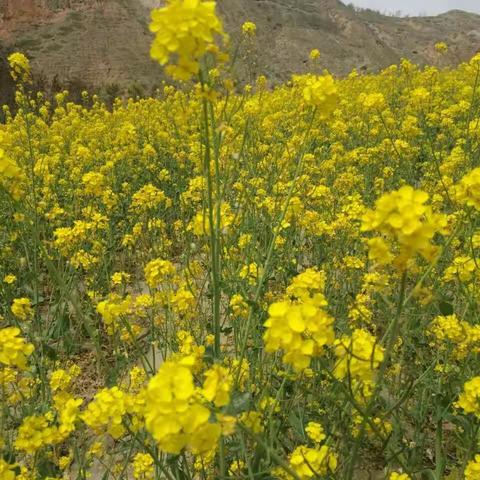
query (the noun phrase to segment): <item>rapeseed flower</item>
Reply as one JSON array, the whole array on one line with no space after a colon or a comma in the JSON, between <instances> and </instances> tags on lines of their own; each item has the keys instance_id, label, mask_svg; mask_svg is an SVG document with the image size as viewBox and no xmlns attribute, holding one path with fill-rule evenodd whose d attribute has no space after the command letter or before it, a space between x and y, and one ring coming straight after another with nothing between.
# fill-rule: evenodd
<instances>
[{"instance_id":1,"label":"rapeseed flower","mask_svg":"<svg viewBox=\"0 0 480 480\"><path fill-rule=\"evenodd\" d=\"M214 1L195 0L169 0L167 4L162 8L152 11L152 21L149 28L156 35L151 48L151 56L162 65L170 64L168 71L173 77L182 80L187 80L198 73L200 68L199 60L207 51L209 45L213 44L216 35L223 35L223 27L215 12L216 5ZM173 54L177 55L176 62L172 58Z\"/></svg>"},{"instance_id":2,"label":"rapeseed flower","mask_svg":"<svg viewBox=\"0 0 480 480\"><path fill-rule=\"evenodd\" d=\"M430 196L425 191L415 190L410 186L403 186L399 190L385 194L375 202L375 210L368 210L362 218L362 231L373 231L385 235L388 239L397 241L400 247L398 258L398 264L404 268L406 260L418 253L428 259L432 259L437 250L431 242L436 232L445 233L447 225L447 219L445 215L435 212L431 206L425 204ZM371 258L380 260L382 253L387 260L391 258L391 252L381 237L379 239L371 240L370 245L372 249Z\"/></svg>"},{"instance_id":3,"label":"rapeseed flower","mask_svg":"<svg viewBox=\"0 0 480 480\"><path fill-rule=\"evenodd\" d=\"M463 391L460 395L456 403L456 407L462 409L466 414L470 413L474 414L478 418L480 418L480 377L475 377L465 383Z\"/></svg>"},{"instance_id":4,"label":"rapeseed flower","mask_svg":"<svg viewBox=\"0 0 480 480\"><path fill-rule=\"evenodd\" d=\"M33 317L33 311L31 302L29 298L21 297L23 298L18 298L14 299L11 306L11 310L15 317L19 319L24 321L29 318Z\"/></svg>"},{"instance_id":5,"label":"rapeseed flower","mask_svg":"<svg viewBox=\"0 0 480 480\"><path fill-rule=\"evenodd\" d=\"M460 181L456 187L456 199L460 202L467 205L473 207L477 210L480 210L480 168L475 168L470 172L463 177Z\"/></svg>"},{"instance_id":6,"label":"rapeseed flower","mask_svg":"<svg viewBox=\"0 0 480 480\"><path fill-rule=\"evenodd\" d=\"M256 33L256 28L257 30L256 24L250 21L246 21L242 26L242 30L243 34L250 36L254 36Z\"/></svg>"},{"instance_id":7,"label":"rapeseed flower","mask_svg":"<svg viewBox=\"0 0 480 480\"><path fill-rule=\"evenodd\" d=\"M17 327L8 327L0 330L0 363L9 366L14 366L24 370L27 366L27 358L34 352L34 347L31 343L27 343L23 338L19 336L21 332Z\"/></svg>"},{"instance_id":8,"label":"rapeseed flower","mask_svg":"<svg viewBox=\"0 0 480 480\"><path fill-rule=\"evenodd\" d=\"M334 80L331 75L327 75L320 77L310 77L306 79L303 89L303 98L307 104L317 107L321 117L326 118L330 116L334 112L337 107L338 101L338 91Z\"/></svg>"},{"instance_id":9,"label":"rapeseed flower","mask_svg":"<svg viewBox=\"0 0 480 480\"><path fill-rule=\"evenodd\" d=\"M30 64L28 59L23 53L19 52L14 52L7 59L11 70L11 74L14 80L24 82L28 82L30 79Z\"/></svg>"},{"instance_id":10,"label":"rapeseed flower","mask_svg":"<svg viewBox=\"0 0 480 480\"><path fill-rule=\"evenodd\" d=\"M480 455L475 455L475 458L469 462L468 463L465 469L464 474L465 480L475 480L479 478L480 478Z\"/></svg>"}]
</instances>

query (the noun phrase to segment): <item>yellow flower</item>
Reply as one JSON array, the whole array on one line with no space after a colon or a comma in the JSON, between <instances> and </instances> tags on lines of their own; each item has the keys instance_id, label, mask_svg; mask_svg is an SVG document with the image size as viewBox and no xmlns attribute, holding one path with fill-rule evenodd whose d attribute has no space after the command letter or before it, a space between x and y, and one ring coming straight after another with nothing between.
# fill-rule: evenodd
<instances>
[{"instance_id":1,"label":"yellow flower","mask_svg":"<svg viewBox=\"0 0 480 480\"><path fill-rule=\"evenodd\" d=\"M444 42L439 42L435 44L435 49L438 53L443 54L447 53L448 49L448 45Z\"/></svg>"},{"instance_id":2,"label":"yellow flower","mask_svg":"<svg viewBox=\"0 0 480 480\"><path fill-rule=\"evenodd\" d=\"M89 172L84 174L82 178L82 182L84 186L84 192L89 195L102 196L104 192L105 186L105 179L104 175L98 172Z\"/></svg>"},{"instance_id":3,"label":"yellow flower","mask_svg":"<svg viewBox=\"0 0 480 480\"><path fill-rule=\"evenodd\" d=\"M7 275L6 275L3 280L4 283L10 284L14 283L17 279L15 275L11 274Z\"/></svg>"},{"instance_id":4,"label":"yellow flower","mask_svg":"<svg viewBox=\"0 0 480 480\"><path fill-rule=\"evenodd\" d=\"M233 476L236 476L237 474L241 474L242 470L246 467L245 462L242 460L235 460L230 463L229 468L229 474Z\"/></svg>"},{"instance_id":5,"label":"yellow flower","mask_svg":"<svg viewBox=\"0 0 480 480\"><path fill-rule=\"evenodd\" d=\"M471 413L480 419L480 377L475 377L465 383L463 392L460 395L458 400L455 404L457 408L461 408L466 413Z\"/></svg>"},{"instance_id":6,"label":"yellow flower","mask_svg":"<svg viewBox=\"0 0 480 480\"><path fill-rule=\"evenodd\" d=\"M427 332L436 337L438 348L443 351L448 347L452 348L455 358L462 359L469 353L475 351L478 346L477 326L472 326L468 323L460 320L453 314L448 316L437 316L432 322Z\"/></svg>"},{"instance_id":7,"label":"yellow flower","mask_svg":"<svg viewBox=\"0 0 480 480\"><path fill-rule=\"evenodd\" d=\"M62 441L64 438L60 436L56 427L51 425L52 414L48 413L44 415L34 416L29 416L23 419L23 421L18 430L18 433L14 445L17 450L23 451L29 454L33 454L41 448L47 445L53 445Z\"/></svg>"},{"instance_id":8,"label":"yellow flower","mask_svg":"<svg viewBox=\"0 0 480 480\"><path fill-rule=\"evenodd\" d=\"M326 437L322 425L318 423L314 422L309 422L306 427L305 431L310 439L317 443L321 443Z\"/></svg>"},{"instance_id":9,"label":"yellow flower","mask_svg":"<svg viewBox=\"0 0 480 480\"><path fill-rule=\"evenodd\" d=\"M150 381L147 388L145 399L145 424L161 450L173 454L178 454L187 447L194 454L205 453L214 449L221 434L221 428L219 424L210 422L210 412L195 395L196 390L191 369L170 360L162 364L158 372Z\"/></svg>"},{"instance_id":10,"label":"yellow flower","mask_svg":"<svg viewBox=\"0 0 480 480\"><path fill-rule=\"evenodd\" d=\"M415 190L410 186L403 186L399 190L385 194L376 201L375 210L368 210L362 218L361 231L374 231L382 234L393 240L397 240L400 246L399 265L404 266L406 261L417 253L430 260L436 251L431 242L436 232L444 233L447 225L447 219L445 215L434 212L431 206L425 204L429 197L425 191ZM370 242L370 246L374 249L370 257L377 260L383 252L389 258L389 249L382 238Z\"/></svg>"},{"instance_id":11,"label":"yellow flower","mask_svg":"<svg viewBox=\"0 0 480 480\"><path fill-rule=\"evenodd\" d=\"M476 210L480 210L480 168L475 168L467 174L461 179L459 183L456 187L456 198L459 202L468 206L473 206Z\"/></svg>"},{"instance_id":12,"label":"yellow flower","mask_svg":"<svg viewBox=\"0 0 480 480\"><path fill-rule=\"evenodd\" d=\"M19 200L24 194L23 184L26 178L24 173L14 160L10 159L5 153L3 149L0 148L0 183L11 196L14 200Z\"/></svg>"},{"instance_id":13,"label":"yellow flower","mask_svg":"<svg viewBox=\"0 0 480 480\"><path fill-rule=\"evenodd\" d=\"M23 54L19 52L16 52L11 54L8 58L9 65L11 70L11 74L14 80L26 81L30 81L30 65L27 57Z\"/></svg>"},{"instance_id":14,"label":"yellow flower","mask_svg":"<svg viewBox=\"0 0 480 480\"><path fill-rule=\"evenodd\" d=\"M334 344L333 320L324 309L327 303L322 291L324 287L324 274L313 269L308 269L294 278L286 291L289 299L273 303L268 310L269 316L264 325L266 329L264 336L265 347L268 352L283 350L283 362L293 365L296 371L301 371L309 367L311 358L322 355L324 346Z\"/></svg>"},{"instance_id":15,"label":"yellow flower","mask_svg":"<svg viewBox=\"0 0 480 480\"><path fill-rule=\"evenodd\" d=\"M385 97L380 93L372 93L365 96L363 101L363 105L367 111L374 111L381 112L385 108L386 104Z\"/></svg>"},{"instance_id":16,"label":"yellow flower","mask_svg":"<svg viewBox=\"0 0 480 480\"><path fill-rule=\"evenodd\" d=\"M80 418L80 411L79 409L83 402L83 399L78 399L70 398L62 405L59 417L60 426L59 427L59 433L64 437L68 436L72 432L75 430L75 425L76 421Z\"/></svg>"},{"instance_id":17,"label":"yellow flower","mask_svg":"<svg viewBox=\"0 0 480 480\"><path fill-rule=\"evenodd\" d=\"M243 412L240 416L240 421L250 430L254 433L261 433L264 429L262 421L262 416L260 412L252 411Z\"/></svg>"},{"instance_id":18,"label":"yellow flower","mask_svg":"<svg viewBox=\"0 0 480 480\"><path fill-rule=\"evenodd\" d=\"M337 378L344 378L348 375L353 379L358 379L367 382L372 380L375 372L384 358L384 351L383 347L379 346L375 337L365 330L357 329L353 331L351 336L343 336L335 342L335 353L338 359L334 373Z\"/></svg>"},{"instance_id":19,"label":"yellow flower","mask_svg":"<svg viewBox=\"0 0 480 480\"><path fill-rule=\"evenodd\" d=\"M474 277L477 267L476 260L470 257L466 256L458 256L453 259L452 265L446 268L444 274L444 280L448 282L449 281L459 280L460 282L467 283L471 281Z\"/></svg>"},{"instance_id":20,"label":"yellow flower","mask_svg":"<svg viewBox=\"0 0 480 480\"><path fill-rule=\"evenodd\" d=\"M475 455L475 459L467 463L464 474L465 480L478 480L480 477L480 455Z\"/></svg>"},{"instance_id":21,"label":"yellow flower","mask_svg":"<svg viewBox=\"0 0 480 480\"><path fill-rule=\"evenodd\" d=\"M367 244L369 248L369 254L368 252L369 259L376 263L380 265L386 265L392 262L395 256L391 252L388 244L382 237L378 237L367 240Z\"/></svg>"},{"instance_id":22,"label":"yellow flower","mask_svg":"<svg viewBox=\"0 0 480 480\"><path fill-rule=\"evenodd\" d=\"M172 61L172 55L177 54L176 63L171 64L168 73L179 80L187 80L199 72L199 61L206 52L209 45L213 43L216 34L223 34L223 27L215 12L216 5L214 1L193 0L171 0L162 8L152 11L152 22L149 29L156 35L151 48L151 56L163 66Z\"/></svg>"},{"instance_id":23,"label":"yellow flower","mask_svg":"<svg viewBox=\"0 0 480 480\"><path fill-rule=\"evenodd\" d=\"M58 465L59 469L63 471L64 470L70 466L73 460L73 452L70 452L69 455L67 455L61 456L58 460Z\"/></svg>"},{"instance_id":24,"label":"yellow flower","mask_svg":"<svg viewBox=\"0 0 480 480\"><path fill-rule=\"evenodd\" d=\"M132 463L133 467L133 475L136 480L151 480L154 476L154 470L153 459L150 454L137 453L134 458Z\"/></svg>"},{"instance_id":25,"label":"yellow flower","mask_svg":"<svg viewBox=\"0 0 480 480\"><path fill-rule=\"evenodd\" d=\"M0 479L5 480L15 480L16 478L16 474L15 469L16 471L17 465L15 464L10 464L6 462L3 458L0 458Z\"/></svg>"},{"instance_id":26,"label":"yellow flower","mask_svg":"<svg viewBox=\"0 0 480 480\"><path fill-rule=\"evenodd\" d=\"M411 478L409 475L402 473L394 472L390 474L389 479L390 480L411 480Z\"/></svg>"},{"instance_id":27,"label":"yellow flower","mask_svg":"<svg viewBox=\"0 0 480 480\"><path fill-rule=\"evenodd\" d=\"M176 273L174 265L169 261L160 259L156 259L151 261L145 266L144 271L145 278L148 285L152 288L159 287L161 283L167 280L172 278Z\"/></svg>"},{"instance_id":28,"label":"yellow flower","mask_svg":"<svg viewBox=\"0 0 480 480\"><path fill-rule=\"evenodd\" d=\"M0 330L0 362L8 366L15 366L21 369L25 369L26 365L27 357L31 355L34 350L34 346L18 336L20 335L20 329L13 327L8 327Z\"/></svg>"},{"instance_id":29,"label":"yellow flower","mask_svg":"<svg viewBox=\"0 0 480 480\"><path fill-rule=\"evenodd\" d=\"M312 105L318 108L321 117L325 118L331 115L337 107L338 99L337 87L333 78L330 74L325 76L308 78L303 89L303 98L308 105Z\"/></svg>"},{"instance_id":30,"label":"yellow flower","mask_svg":"<svg viewBox=\"0 0 480 480\"><path fill-rule=\"evenodd\" d=\"M210 235L210 222L207 214L202 211L197 213L194 217L189 226L188 229L193 231L196 236ZM232 212L232 209L228 203L222 203L221 210L220 227L223 233L227 233L235 218L235 216Z\"/></svg>"},{"instance_id":31,"label":"yellow flower","mask_svg":"<svg viewBox=\"0 0 480 480\"><path fill-rule=\"evenodd\" d=\"M232 379L227 369L218 365L215 365L205 373L205 380L202 393L209 401L213 401L217 407L222 407L227 405L230 400L230 391L232 383Z\"/></svg>"},{"instance_id":32,"label":"yellow flower","mask_svg":"<svg viewBox=\"0 0 480 480\"><path fill-rule=\"evenodd\" d=\"M168 199L163 191L151 184L145 185L132 195L132 202L130 206L131 210L137 213L145 212L147 210L156 208L159 204L163 202L168 207L171 203L170 199Z\"/></svg>"},{"instance_id":33,"label":"yellow flower","mask_svg":"<svg viewBox=\"0 0 480 480\"><path fill-rule=\"evenodd\" d=\"M30 299L23 297L14 299L11 308L12 313L19 319L24 321L29 318L33 317L33 311Z\"/></svg>"},{"instance_id":34,"label":"yellow flower","mask_svg":"<svg viewBox=\"0 0 480 480\"><path fill-rule=\"evenodd\" d=\"M115 272L111 277L111 281L112 285L121 285L129 282L131 275L125 272Z\"/></svg>"},{"instance_id":35,"label":"yellow flower","mask_svg":"<svg viewBox=\"0 0 480 480\"><path fill-rule=\"evenodd\" d=\"M333 319L325 312L310 302L297 305L284 301L272 304L269 309L269 317L265 323L266 331L264 335L265 347L268 352L284 350L283 362L292 364L296 370L303 370L309 366L312 357L322 355L324 345L332 344L334 340Z\"/></svg>"},{"instance_id":36,"label":"yellow flower","mask_svg":"<svg viewBox=\"0 0 480 480\"><path fill-rule=\"evenodd\" d=\"M256 24L250 21L246 21L242 26L242 30L243 34L250 36L254 36L256 33L256 28L257 30Z\"/></svg>"},{"instance_id":37,"label":"yellow flower","mask_svg":"<svg viewBox=\"0 0 480 480\"><path fill-rule=\"evenodd\" d=\"M234 316L245 318L248 316L249 308L242 295L238 294L234 294L230 300L229 305L231 308Z\"/></svg>"},{"instance_id":38,"label":"yellow flower","mask_svg":"<svg viewBox=\"0 0 480 480\"><path fill-rule=\"evenodd\" d=\"M239 238L238 243L239 248L244 248L250 244L252 237L252 235L250 234L241 234Z\"/></svg>"},{"instance_id":39,"label":"yellow flower","mask_svg":"<svg viewBox=\"0 0 480 480\"><path fill-rule=\"evenodd\" d=\"M87 452L87 458L92 457L100 457L104 450L104 447L102 443L103 442L97 441L91 445Z\"/></svg>"},{"instance_id":40,"label":"yellow flower","mask_svg":"<svg viewBox=\"0 0 480 480\"><path fill-rule=\"evenodd\" d=\"M257 283L258 279L262 274L263 270L262 267L260 267L254 262L247 265L244 265L240 271L239 277L243 279L247 279L247 280L250 285L254 285Z\"/></svg>"},{"instance_id":41,"label":"yellow flower","mask_svg":"<svg viewBox=\"0 0 480 480\"><path fill-rule=\"evenodd\" d=\"M300 446L295 449L290 456L289 461L291 467L301 480L315 478L326 475L330 472L336 471L337 465L337 456L333 453L331 451L330 447L324 445L319 448L309 448L305 446Z\"/></svg>"},{"instance_id":42,"label":"yellow flower","mask_svg":"<svg viewBox=\"0 0 480 480\"><path fill-rule=\"evenodd\" d=\"M75 366L70 367L68 371L64 369L58 369L54 371L50 374L50 387L53 393L60 391L68 391L73 381L81 372L79 366L73 365Z\"/></svg>"},{"instance_id":43,"label":"yellow flower","mask_svg":"<svg viewBox=\"0 0 480 480\"><path fill-rule=\"evenodd\" d=\"M314 268L309 268L304 271L293 278L285 293L291 298L295 298L297 300L307 301L313 298L317 306L324 307L328 304L322 293L325 287L326 276L325 273Z\"/></svg>"},{"instance_id":44,"label":"yellow flower","mask_svg":"<svg viewBox=\"0 0 480 480\"><path fill-rule=\"evenodd\" d=\"M109 389L105 388L96 394L81 416L82 420L95 431L99 432L105 429L113 438L118 439L124 434L125 430L122 424L123 416L130 411L132 404L132 399L128 394L120 390L118 387L115 386Z\"/></svg>"},{"instance_id":45,"label":"yellow flower","mask_svg":"<svg viewBox=\"0 0 480 480\"><path fill-rule=\"evenodd\" d=\"M312 60L317 60L321 55L319 50L318 49L314 49L310 51L309 58Z\"/></svg>"}]
</instances>

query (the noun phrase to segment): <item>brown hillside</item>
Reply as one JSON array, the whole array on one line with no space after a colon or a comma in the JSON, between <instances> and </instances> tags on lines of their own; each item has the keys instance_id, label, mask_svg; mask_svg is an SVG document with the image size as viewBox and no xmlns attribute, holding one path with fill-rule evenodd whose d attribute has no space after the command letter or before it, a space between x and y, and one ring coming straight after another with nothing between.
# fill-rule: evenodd
<instances>
[{"instance_id":1,"label":"brown hillside","mask_svg":"<svg viewBox=\"0 0 480 480\"><path fill-rule=\"evenodd\" d=\"M274 80L281 80L305 69L308 52L317 47L322 53L322 66L339 75L343 75L355 68L364 71L374 71L407 57L421 64L456 64L471 57L480 47L480 16L457 11L434 17L404 18L387 17L371 11L357 12L337 0L218 0L218 7L228 31L235 36L244 20L252 20L258 25L257 49L257 71L265 73ZM161 68L149 59L150 34L148 30L149 11L159 0L0 0L0 40L4 53L18 48L30 56L35 72L41 72L49 78L57 77L63 80L79 79L90 85L104 85L108 83L153 85L161 78ZM450 45L450 52L441 60L434 50L434 44L441 39Z\"/></svg>"}]
</instances>

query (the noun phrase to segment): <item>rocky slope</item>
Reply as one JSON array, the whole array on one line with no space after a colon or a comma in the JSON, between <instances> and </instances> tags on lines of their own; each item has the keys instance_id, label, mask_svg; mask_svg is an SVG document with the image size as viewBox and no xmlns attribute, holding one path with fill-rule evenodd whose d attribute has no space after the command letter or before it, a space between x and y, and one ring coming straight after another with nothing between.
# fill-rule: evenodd
<instances>
[{"instance_id":1,"label":"rocky slope","mask_svg":"<svg viewBox=\"0 0 480 480\"><path fill-rule=\"evenodd\" d=\"M454 64L469 58L480 48L480 16L459 11L454 11L435 17L401 18L387 17L371 11L358 12L337 0L222 0L219 8L223 12L229 30L233 30L238 22L252 17L259 27L259 64L272 76L283 79L292 73L303 69L308 51L316 46L322 53L322 64L332 72L343 75L355 68L365 71L375 71L397 62L404 57L421 64ZM451 46L448 55L440 61L433 45L439 41L444 41Z\"/></svg>"},{"instance_id":2,"label":"rocky slope","mask_svg":"<svg viewBox=\"0 0 480 480\"><path fill-rule=\"evenodd\" d=\"M469 58L480 48L480 16L459 11L454 11L436 17L404 18L386 17L370 11L358 12L337 0L217 0L218 7L228 30L234 38L244 20L254 21L258 27L258 35L254 52L256 71L265 73L274 80L281 80L289 77L291 73L305 71L309 50L317 47L322 53L322 66L339 75L347 74L353 67L363 71L374 71L407 57L421 64L454 64ZM18 49L26 52L31 58L34 71L48 79L77 80L89 85L117 84L123 86L135 83L150 87L161 79L161 68L149 59L150 34L148 30L149 9L158 4L160 0L0 0L0 45L2 53ZM434 49L434 44L441 39L450 45L450 52L440 60Z\"/></svg>"}]
</instances>

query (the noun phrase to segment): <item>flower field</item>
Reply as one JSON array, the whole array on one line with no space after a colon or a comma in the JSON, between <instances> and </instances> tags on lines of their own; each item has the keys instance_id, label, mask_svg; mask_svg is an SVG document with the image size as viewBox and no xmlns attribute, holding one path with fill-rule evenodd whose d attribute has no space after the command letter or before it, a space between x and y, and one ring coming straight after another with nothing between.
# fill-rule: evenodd
<instances>
[{"instance_id":1,"label":"flower field","mask_svg":"<svg viewBox=\"0 0 480 480\"><path fill-rule=\"evenodd\" d=\"M67 91L50 100L31 91L29 60L18 52L8 58L17 87L15 114L4 108L5 121L0 127L0 479L334 479L480 479L480 182L480 55L454 69L421 68L406 60L375 75L352 74L336 80L326 72L295 76L288 83L272 87L262 75L245 86L237 83L230 66L235 61L212 2L173 0L152 14L153 55L174 79L190 82L165 85L155 98L117 100L111 109L85 92L83 105L69 102ZM239 50L255 42L255 24L245 23ZM318 50L310 55L311 72L320 71Z\"/></svg>"}]
</instances>

